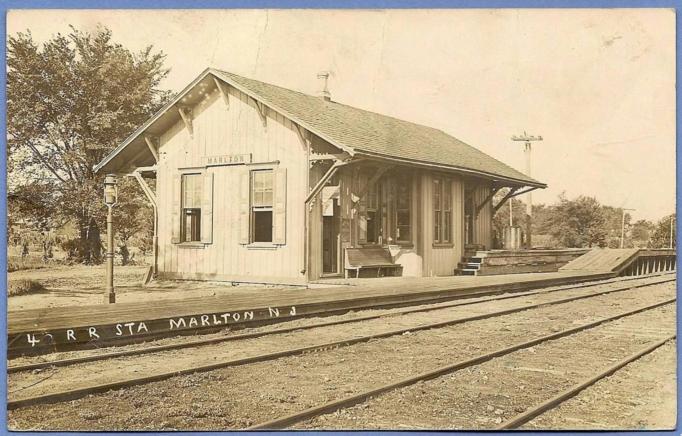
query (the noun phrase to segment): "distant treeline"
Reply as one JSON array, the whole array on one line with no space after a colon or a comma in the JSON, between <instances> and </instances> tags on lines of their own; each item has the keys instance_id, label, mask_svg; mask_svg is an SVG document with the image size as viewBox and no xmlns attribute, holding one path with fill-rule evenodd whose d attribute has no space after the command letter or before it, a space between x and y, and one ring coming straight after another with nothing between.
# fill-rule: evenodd
<instances>
[{"instance_id":1,"label":"distant treeline","mask_svg":"<svg viewBox=\"0 0 682 436\"><path fill-rule=\"evenodd\" d=\"M600 204L594 197L580 196L570 200L562 193L555 204L543 204L533 205L533 213L532 230L536 246L538 241L537 235L544 235L543 244L552 247L600 247L619 248L621 244L621 232L624 227L623 248L669 248L671 241L671 218L672 220L672 247L675 247L676 231L676 221L675 214L664 216L657 221L641 220L633 221L630 213L626 211L623 227L623 209ZM504 228L509 226L509 207L506 203L494 216L494 229L499 238L503 234ZM526 206L522 199L512 198L513 224L524 228ZM505 193L503 190L496 195L497 202Z\"/></svg>"}]
</instances>

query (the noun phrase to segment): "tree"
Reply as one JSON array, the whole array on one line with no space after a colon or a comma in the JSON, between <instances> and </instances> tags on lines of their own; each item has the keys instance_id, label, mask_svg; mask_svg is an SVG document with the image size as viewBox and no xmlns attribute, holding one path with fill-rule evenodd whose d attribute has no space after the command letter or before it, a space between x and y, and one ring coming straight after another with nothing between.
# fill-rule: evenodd
<instances>
[{"instance_id":1,"label":"tree","mask_svg":"<svg viewBox=\"0 0 682 436\"><path fill-rule=\"evenodd\" d=\"M9 36L7 65L8 167L19 185L36 184L49 189L40 190L40 201L48 199L59 205L57 214L74 219L80 229L80 258L90 258L87 240L92 218L96 226L104 221L105 208L101 204L102 176L94 174L92 167L169 99L169 92L160 90L159 85L169 72L163 65L165 55L161 52L154 52L151 45L135 54L112 40L112 31L102 26L92 33L79 31L72 27L68 35L58 34L40 46L34 42L30 31Z\"/></svg>"},{"instance_id":2,"label":"tree","mask_svg":"<svg viewBox=\"0 0 682 436\"><path fill-rule=\"evenodd\" d=\"M130 178L126 178L119 181L119 190L127 194L123 196L119 196L119 201L114 210L114 225L117 230L116 235L118 241L119 251L122 257L122 265L128 264L130 250L128 245L130 240L136 235L144 235L143 240L150 239L153 232L153 214L146 198L138 182Z\"/></svg>"},{"instance_id":3,"label":"tree","mask_svg":"<svg viewBox=\"0 0 682 436\"><path fill-rule=\"evenodd\" d=\"M633 244L630 233L631 225L631 215L626 212L623 217L624 208L617 208L605 205L601 207L605 218L605 227L607 234L607 246L610 248L620 248L622 234L624 237L623 246L626 248L632 248Z\"/></svg>"},{"instance_id":4,"label":"tree","mask_svg":"<svg viewBox=\"0 0 682 436\"><path fill-rule=\"evenodd\" d=\"M641 248L647 247L651 236L655 228L655 226L652 222L647 220L641 219L632 224L630 232L630 236L633 242L633 246Z\"/></svg>"},{"instance_id":5,"label":"tree","mask_svg":"<svg viewBox=\"0 0 682 436\"><path fill-rule=\"evenodd\" d=\"M676 248L676 214L674 213L667 216L658 221L654 229L649 242L649 248L667 248L671 247L671 226L672 228L672 248Z\"/></svg>"},{"instance_id":6,"label":"tree","mask_svg":"<svg viewBox=\"0 0 682 436\"><path fill-rule=\"evenodd\" d=\"M554 206L552 215L548 218L549 233L564 247L591 247L596 246L605 247L607 232L606 224L606 218L599 202L593 197L580 196L573 200L567 200L563 194L559 196L559 203Z\"/></svg>"},{"instance_id":7,"label":"tree","mask_svg":"<svg viewBox=\"0 0 682 436\"><path fill-rule=\"evenodd\" d=\"M24 244L30 239L38 237L43 248L43 259L48 259L52 257L51 252L53 242L53 236L50 231L64 224L63 218L57 213L58 205L54 196L51 192L52 188L48 183L31 182L26 184L15 187L8 195L8 242L20 243ZM15 234L15 226L20 223L23 230Z\"/></svg>"},{"instance_id":8,"label":"tree","mask_svg":"<svg viewBox=\"0 0 682 436\"><path fill-rule=\"evenodd\" d=\"M11 225L19 221L30 224L35 231L42 232L46 232L63 224L63 221L58 213L58 204L49 183L34 181L15 187L8 195L8 224Z\"/></svg>"}]
</instances>

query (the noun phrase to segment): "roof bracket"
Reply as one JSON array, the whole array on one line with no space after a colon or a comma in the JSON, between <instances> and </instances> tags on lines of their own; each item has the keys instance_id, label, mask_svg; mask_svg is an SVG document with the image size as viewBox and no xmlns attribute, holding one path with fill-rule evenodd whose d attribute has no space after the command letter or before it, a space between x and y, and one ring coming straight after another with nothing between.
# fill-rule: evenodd
<instances>
[{"instance_id":1,"label":"roof bracket","mask_svg":"<svg viewBox=\"0 0 682 436\"><path fill-rule=\"evenodd\" d=\"M135 177L147 198L154 208L157 208L156 194L149 186L143 178L138 168L130 174Z\"/></svg>"},{"instance_id":2,"label":"roof bracket","mask_svg":"<svg viewBox=\"0 0 682 436\"><path fill-rule=\"evenodd\" d=\"M494 206L493 213L496 213L499 208L510 198L525 194L534 190L539 189L538 187L528 187L524 190L520 190L519 191L520 187L516 187L511 190L498 204Z\"/></svg>"},{"instance_id":3,"label":"roof bracket","mask_svg":"<svg viewBox=\"0 0 682 436\"><path fill-rule=\"evenodd\" d=\"M496 188L492 188L490 192L486 198L480 204L476 206L475 213L476 216L478 216L480 212L486 204L492 200L494 196L501 188L502 187L498 187Z\"/></svg>"},{"instance_id":4,"label":"roof bracket","mask_svg":"<svg viewBox=\"0 0 682 436\"><path fill-rule=\"evenodd\" d=\"M263 127L267 127L268 125L268 118L265 114L267 113L268 108L262 103L257 101L256 104L257 109L258 107L258 115L260 115L260 119L263 123Z\"/></svg>"},{"instance_id":5,"label":"roof bracket","mask_svg":"<svg viewBox=\"0 0 682 436\"><path fill-rule=\"evenodd\" d=\"M179 112L191 137L193 137L192 111L191 107L183 106L177 106Z\"/></svg>"},{"instance_id":6,"label":"roof bracket","mask_svg":"<svg viewBox=\"0 0 682 436\"><path fill-rule=\"evenodd\" d=\"M310 140L308 137L309 132L306 129L295 123L293 123L294 129L304 149L304 150L308 150L310 147Z\"/></svg>"},{"instance_id":7,"label":"roof bracket","mask_svg":"<svg viewBox=\"0 0 682 436\"><path fill-rule=\"evenodd\" d=\"M267 107L263 104L257 100L252 98L255 104L258 113L261 119L263 126L263 127L267 127L267 117L266 115Z\"/></svg>"},{"instance_id":8,"label":"roof bracket","mask_svg":"<svg viewBox=\"0 0 682 436\"><path fill-rule=\"evenodd\" d=\"M144 138L147 145L150 151L153 156L156 163L160 162L159 161L158 144L158 138L150 135L144 135Z\"/></svg>"},{"instance_id":9,"label":"roof bracket","mask_svg":"<svg viewBox=\"0 0 682 436\"><path fill-rule=\"evenodd\" d=\"M511 188L511 190L502 198L498 204L493 207L493 214L497 212L500 208L506 201L514 196L515 196L516 190L517 192L520 188L518 187L514 187L516 188Z\"/></svg>"},{"instance_id":10,"label":"roof bracket","mask_svg":"<svg viewBox=\"0 0 682 436\"><path fill-rule=\"evenodd\" d=\"M217 78L214 76L213 78L217 88L219 91L221 95L227 109L229 110L230 106L229 99L229 95L228 90L224 87L222 82Z\"/></svg>"}]
</instances>

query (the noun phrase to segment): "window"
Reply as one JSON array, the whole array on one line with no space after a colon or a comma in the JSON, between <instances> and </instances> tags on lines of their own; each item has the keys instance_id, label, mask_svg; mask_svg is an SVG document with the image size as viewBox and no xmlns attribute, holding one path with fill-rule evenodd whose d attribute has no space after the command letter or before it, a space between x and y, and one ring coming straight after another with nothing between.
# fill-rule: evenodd
<instances>
[{"instance_id":1,"label":"window","mask_svg":"<svg viewBox=\"0 0 682 436\"><path fill-rule=\"evenodd\" d=\"M251 169L247 167L240 171L239 198L238 206L239 214L239 228L238 237L239 244L245 245L254 244L254 248L275 248L286 244L286 224L287 220L286 207L287 202L286 173L286 168L267 168Z\"/></svg>"},{"instance_id":2,"label":"window","mask_svg":"<svg viewBox=\"0 0 682 436\"><path fill-rule=\"evenodd\" d=\"M251 227L252 231L251 242L273 242L273 170L259 170L251 172Z\"/></svg>"},{"instance_id":3,"label":"window","mask_svg":"<svg viewBox=\"0 0 682 436\"><path fill-rule=\"evenodd\" d=\"M442 225L442 206L441 202L442 188L442 181L439 179L433 179L433 203L434 211L433 215L434 221L434 242L440 242L441 233Z\"/></svg>"},{"instance_id":4,"label":"window","mask_svg":"<svg viewBox=\"0 0 682 436\"><path fill-rule=\"evenodd\" d=\"M367 224L366 239L367 243L373 243L375 244L379 242L379 236L381 233L381 223L380 221L381 217L379 213L380 184L378 181L369 190L367 197Z\"/></svg>"},{"instance_id":5,"label":"window","mask_svg":"<svg viewBox=\"0 0 682 436\"><path fill-rule=\"evenodd\" d=\"M202 174L182 174L181 187L182 191L181 200L181 242L196 242L201 241L201 210L202 188Z\"/></svg>"},{"instance_id":6,"label":"window","mask_svg":"<svg viewBox=\"0 0 682 436\"><path fill-rule=\"evenodd\" d=\"M411 179L409 177L398 180L397 188L396 211L397 216L396 221L397 230L396 231L396 240L403 243L412 241L411 226Z\"/></svg>"},{"instance_id":7,"label":"window","mask_svg":"<svg viewBox=\"0 0 682 436\"><path fill-rule=\"evenodd\" d=\"M452 243L452 203L451 184L450 180L442 178L435 178L433 181L433 193L434 243Z\"/></svg>"},{"instance_id":8,"label":"window","mask_svg":"<svg viewBox=\"0 0 682 436\"><path fill-rule=\"evenodd\" d=\"M443 232L442 241L447 243L452 242L451 230L452 216L452 203L451 184L450 180L443 180Z\"/></svg>"}]
</instances>

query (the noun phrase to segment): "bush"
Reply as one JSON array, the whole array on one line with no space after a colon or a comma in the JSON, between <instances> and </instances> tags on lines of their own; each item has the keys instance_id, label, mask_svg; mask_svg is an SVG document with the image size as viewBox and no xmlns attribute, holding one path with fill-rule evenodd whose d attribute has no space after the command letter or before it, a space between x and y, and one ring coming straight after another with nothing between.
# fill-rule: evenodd
<instances>
[{"instance_id":1,"label":"bush","mask_svg":"<svg viewBox=\"0 0 682 436\"><path fill-rule=\"evenodd\" d=\"M17 279L15 280L10 280L8 288L8 296L15 296L32 294L40 292L46 289L38 282L33 280L27 279Z\"/></svg>"},{"instance_id":2,"label":"bush","mask_svg":"<svg viewBox=\"0 0 682 436\"><path fill-rule=\"evenodd\" d=\"M79 238L74 238L65 240L60 243L60 247L66 254L66 261L99 265L103 259L102 255L104 249L99 239L99 235L96 238L88 240L82 240Z\"/></svg>"},{"instance_id":3,"label":"bush","mask_svg":"<svg viewBox=\"0 0 682 436\"><path fill-rule=\"evenodd\" d=\"M81 256L85 249L85 242L78 238L74 238L72 239L68 239L62 242L61 242L60 246L63 251L66 252L66 259L71 260L79 261Z\"/></svg>"},{"instance_id":4,"label":"bush","mask_svg":"<svg viewBox=\"0 0 682 436\"><path fill-rule=\"evenodd\" d=\"M17 256L8 256L8 267L7 271L12 272L21 270L34 269L45 268L48 266L40 257L36 256L28 256L24 258Z\"/></svg>"}]
</instances>

